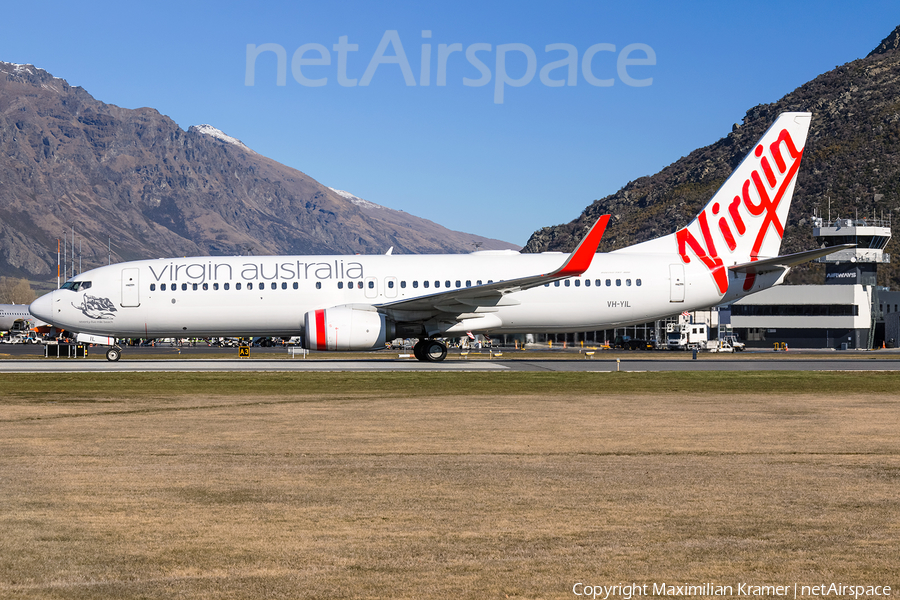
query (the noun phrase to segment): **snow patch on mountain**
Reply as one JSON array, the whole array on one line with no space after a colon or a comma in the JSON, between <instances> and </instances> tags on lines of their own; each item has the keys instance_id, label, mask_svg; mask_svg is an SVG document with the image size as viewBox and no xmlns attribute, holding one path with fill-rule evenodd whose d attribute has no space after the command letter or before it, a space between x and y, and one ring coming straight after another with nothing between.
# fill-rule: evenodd
<instances>
[{"instance_id":1,"label":"snow patch on mountain","mask_svg":"<svg viewBox=\"0 0 900 600\"><path fill-rule=\"evenodd\" d=\"M363 208L374 209L391 210L385 207L363 199L356 196L349 192L333 188L328 188L354 204Z\"/></svg>"},{"instance_id":2,"label":"snow patch on mountain","mask_svg":"<svg viewBox=\"0 0 900 600\"><path fill-rule=\"evenodd\" d=\"M206 135L210 136L219 140L239 147L248 152L255 154L257 154L238 139L228 135L222 131L208 124L200 124L202 125L191 126L189 130Z\"/></svg>"}]
</instances>

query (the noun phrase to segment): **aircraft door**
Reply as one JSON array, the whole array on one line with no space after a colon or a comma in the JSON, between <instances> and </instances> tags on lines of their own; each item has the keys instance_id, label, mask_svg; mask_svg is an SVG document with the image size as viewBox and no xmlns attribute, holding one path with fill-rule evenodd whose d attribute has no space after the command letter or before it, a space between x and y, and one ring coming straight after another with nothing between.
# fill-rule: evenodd
<instances>
[{"instance_id":1,"label":"aircraft door","mask_svg":"<svg viewBox=\"0 0 900 600\"><path fill-rule=\"evenodd\" d=\"M670 264L670 302L684 302L685 296L685 281L684 264Z\"/></svg>"},{"instance_id":2,"label":"aircraft door","mask_svg":"<svg viewBox=\"0 0 900 600\"><path fill-rule=\"evenodd\" d=\"M373 277L366 277L364 285L365 293L365 297L369 299L373 299L377 298L378 294L378 289L377 278Z\"/></svg>"},{"instance_id":3,"label":"aircraft door","mask_svg":"<svg viewBox=\"0 0 900 600\"><path fill-rule=\"evenodd\" d=\"M122 270L122 298L121 305L124 307L136 307L140 305L139 296L139 268L127 268Z\"/></svg>"}]
</instances>

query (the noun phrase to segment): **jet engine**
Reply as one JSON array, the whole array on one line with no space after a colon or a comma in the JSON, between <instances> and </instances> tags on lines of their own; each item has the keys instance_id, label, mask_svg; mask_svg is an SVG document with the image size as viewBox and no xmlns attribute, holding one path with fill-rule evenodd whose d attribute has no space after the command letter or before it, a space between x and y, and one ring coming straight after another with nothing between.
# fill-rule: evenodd
<instances>
[{"instance_id":1,"label":"jet engine","mask_svg":"<svg viewBox=\"0 0 900 600\"><path fill-rule=\"evenodd\" d=\"M304 347L314 350L370 350L384 347L385 343L395 338L395 324L383 314L378 313L374 307L366 305L348 305L310 311L304 315Z\"/></svg>"}]
</instances>

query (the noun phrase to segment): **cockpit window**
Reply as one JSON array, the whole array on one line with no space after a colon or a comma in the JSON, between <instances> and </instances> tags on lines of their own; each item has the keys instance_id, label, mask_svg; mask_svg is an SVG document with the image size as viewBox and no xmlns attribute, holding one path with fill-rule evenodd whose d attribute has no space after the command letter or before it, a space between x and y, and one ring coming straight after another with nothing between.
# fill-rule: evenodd
<instances>
[{"instance_id":1,"label":"cockpit window","mask_svg":"<svg viewBox=\"0 0 900 600\"><path fill-rule=\"evenodd\" d=\"M76 292L80 290L85 290L90 288L93 283L90 281L68 281L61 286L61 289L71 290Z\"/></svg>"}]
</instances>

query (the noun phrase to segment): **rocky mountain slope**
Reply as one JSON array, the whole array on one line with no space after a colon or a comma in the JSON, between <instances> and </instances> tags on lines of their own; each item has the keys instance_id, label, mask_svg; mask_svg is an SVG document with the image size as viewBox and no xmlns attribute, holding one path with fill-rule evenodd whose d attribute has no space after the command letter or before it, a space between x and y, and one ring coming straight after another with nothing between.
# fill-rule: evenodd
<instances>
[{"instance_id":1,"label":"rocky mountain slope","mask_svg":"<svg viewBox=\"0 0 900 600\"><path fill-rule=\"evenodd\" d=\"M55 280L57 239L74 230L82 244L82 263L85 269L107 262L107 239L112 241L114 260L187 255L351 253L382 253L392 246L397 253L468 252L477 244L486 249L518 248L512 244L452 231L400 211L358 204L300 172L257 154L237 140L206 124L185 130L153 108L125 109L98 101L83 89L34 66L0 63L0 275Z\"/></svg>"},{"instance_id":2,"label":"rocky mountain slope","mask_svg":"<svg viewBox=\"0 0 900 600\"><path fill-rule=\"evenodd\" d=\"M848 63L812 80L775 103L752 107L729 134L715 143L692 152L656 174L630 182L618 192L590 204L578 219L566 224L543 228L532 235L523 251L536 252L548 250L570 251L600 214L613 215L600 248L605 252L664 235L686 225L720 186L778 114L785 111L809 111L814 114L782 246L782 254L816 247L809 221L815 210L821 216L836 217L893 216L900 227L900 27L896 28L868 57ZM896 256L893 264L879 267L879 284L900 287L900 235L895 236L886 251ZM823 283L824 271L822 265L810 264L791 273L789 283Z\"/></svg>"}]
</instances>

